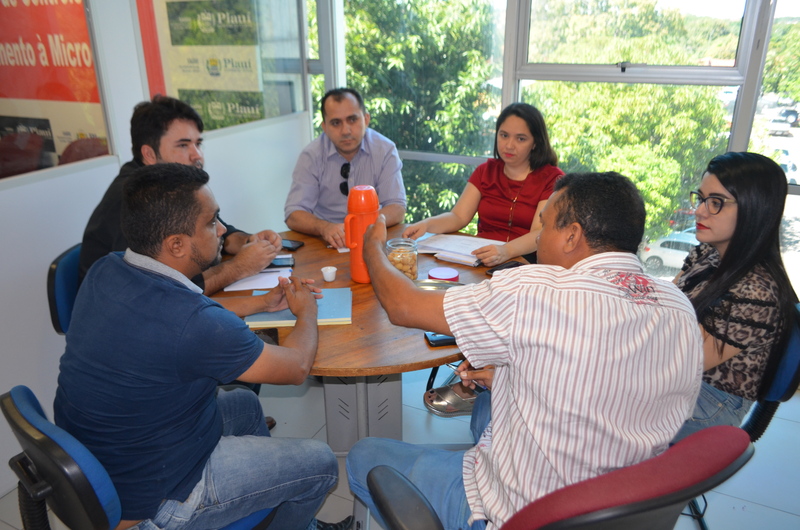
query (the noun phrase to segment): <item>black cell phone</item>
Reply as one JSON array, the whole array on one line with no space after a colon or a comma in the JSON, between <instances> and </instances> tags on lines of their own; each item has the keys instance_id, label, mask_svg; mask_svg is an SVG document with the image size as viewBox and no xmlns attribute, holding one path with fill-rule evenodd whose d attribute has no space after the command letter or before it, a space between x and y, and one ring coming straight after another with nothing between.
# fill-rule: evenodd
<instances>
[{"instance_id":1,"label":"black cell phone","mask_svg":"<svg viewBox=\"0 0 800 530\"><path fill-rule=\"evenodd\" d=\"M509 261L504 263L490 269L486 271L487 275L491 276L497 271L516 267L524 265L523 263L516 261Z\"/></svg>"},{"instance_id":2,"label":"black cell phone","mask_svg":"<svg viewBox=\"0 0 800 530\"><path fill-rule=\"evenodd\" d=\"M304 245L304 242L295 240L283 239L282 244L282 248L290 251L294 251L298 249Z\"/></svg>"},{"instance_id":3,"label":"black cell phone","mask_svg":"<svg viewBox=\"0 0 800 530\"><path fill-rule=\"evenodd\" d=\"M276 257L266 268L290 267L294 266L295 262L294 257L290 256L286 257Z\"/></svg>"},{"instance_id":4,"label":"black cell phone","mask_svg":"<svg viewBox=\"0 0 800 530\"><path fill-rule=\"evenodd\" d=\"M452 345L456 345L456 341L454 337L447 335L428 331L424 333L427 341L432 347L447 346Z\"/></svg>"},{"instance_id":5,"label":"black cell phone","mask_svg":"<svg viewBox=\"0 0 800 530\"><path fill-rule=\"evenodd\" d=\"M276 345L278 344L278 330L275 328L268 328L255 330L253 332L267 344Z\"/></svg>"}]
</instances>

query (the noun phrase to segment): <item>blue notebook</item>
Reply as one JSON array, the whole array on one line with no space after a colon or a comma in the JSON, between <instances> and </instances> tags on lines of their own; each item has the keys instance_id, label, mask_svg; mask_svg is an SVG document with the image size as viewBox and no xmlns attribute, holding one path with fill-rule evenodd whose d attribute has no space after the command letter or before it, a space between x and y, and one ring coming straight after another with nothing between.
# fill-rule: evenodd
<instances>
[{"instance_id":1,"label":"blue notebook","mask_svg":"<svg viewBox=\"0 0 800 530\"><path fill-rule=\"evenodd\" d=\"M318 306L318 325L343 325L352 323L352 292L349 288L322 289L323 298L317 300ZM252 328L287 327L292 326L296 323L296 318L289 309L276 312L262 312L245 317L245 323ZM254 291L253 295L264 295L267 291Z\"/></svg>"}]
</instances>

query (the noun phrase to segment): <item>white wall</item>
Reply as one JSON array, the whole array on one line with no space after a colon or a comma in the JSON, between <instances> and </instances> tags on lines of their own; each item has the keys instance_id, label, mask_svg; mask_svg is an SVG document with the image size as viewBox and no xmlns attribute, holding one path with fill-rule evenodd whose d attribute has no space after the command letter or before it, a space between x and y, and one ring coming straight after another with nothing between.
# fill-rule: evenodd
<instances>
[{"instance_id":1,"label":"white wall","mask_svg":"<svg viewBox=\"0 0 800 530\"><path fill-rule=\"evenodd\" d=\"M114 155L0 180L0 248L4 249L0 271L0 394L20 383L29 386L41 401L46 413L51 416L58 372L58 359L64 348L64 338L52 331L46 293L46 274L50 262L65 249L80 241L86 221L122 163L130 159L129 119L134 104L147 98L146 81L139 48L135 0L96 0L90 2L96 59L109 121L110 144ZM301 149L311 138L310 120L306 112L205 134L206 167L211 177L211 186L221 207L225 219L242 229L255 231L265 228L284 230L283 203L287 193L292 169ZM0 496L16 487L16 478L5 463L20 449L5 421L0 421Z\"/></svg>"}]
</instances>

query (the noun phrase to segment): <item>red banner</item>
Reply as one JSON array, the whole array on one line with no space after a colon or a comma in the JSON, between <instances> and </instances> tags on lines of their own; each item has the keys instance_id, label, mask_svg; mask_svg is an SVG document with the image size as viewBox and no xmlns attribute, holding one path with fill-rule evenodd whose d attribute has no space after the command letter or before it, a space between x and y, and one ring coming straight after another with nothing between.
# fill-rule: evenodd
<instances>
[{"instance_id":1,"label":"red banner","mask_svg":"<svg viewBox=\"0 0 800 530\"><path fill-rule=\"evenodd\" d=\"M7 98L94 103L100 102L83 0L0 0L0 98Z\"/></svg>"}]
</instances>

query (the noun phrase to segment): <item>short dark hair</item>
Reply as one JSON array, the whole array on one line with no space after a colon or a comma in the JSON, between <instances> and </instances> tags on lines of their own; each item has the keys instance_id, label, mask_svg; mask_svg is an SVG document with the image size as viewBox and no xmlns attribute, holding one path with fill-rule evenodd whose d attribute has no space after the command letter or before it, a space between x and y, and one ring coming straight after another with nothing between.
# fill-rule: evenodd
<instances>
[{"instance_id":1,"label":"short dark hair","mask_svg":"<svg viewBox=\"0 0 800 530\"><path fill-rule=\"evenodd\" d=\"M534 140L534 146L529 155L529 161L530 169L533 170L548 164L555 166L558 162L558 158L551 145L544 118L540 111L534 106L524 103L513 103L503 109L496 122L496 130L494 146L494 157L500 159L497 143L497 135L501 126L509 116L517 116L525 121Z\"/></svg>"},{"instance_id":2,"label":"short dark hair","mask_svg":"<svg viewBox=\"0 0 800 530\"><path fill-rule=\"evenodd\" d=\"M174 98L158 94L150 101L145 101L136 105L130 123L133 157L139 163L143 163L141 148L146 145L154 149L155 153L159 155L160 139L166 132L172 122L177 119L194 122L199 132L204 130L203 120L197 112L191 106L184 102Z\"/></svg>"},{"instance_id":3,"label":"short dark hair","mask_svg":"<svg viewBox=\"0 0 800 530\"><path fill-rule=\"evenodd\" d=\"M617 172L603 172L601 173L574 173L563 176L554 184L554 192L563 191L554 205L557 212L556 227L562 229L575 222L581 226L588 243L592 249L603 252L614 251L636 253L644 233L645 223L645 206L643 198L631 180Z\"/></svg>"},{"instance_id":4,"label":"short dark hair","mask_svg":"<svg viewBox=\"0 0 800 530\"><path fill-rule=\"evenodd\" d=\"M334 101L339 102L348 94L353 96L357 101L362 112L366 114L366 109L362 97L359 92L351 88L335 88L337 89L332 89L325 93L321 100L320 108L323 121L325 121L325 104L328 98L333 98Z\"/></svg>"},{"instance_id":5,"label":"short dark hair","mask_svg":"<svg viewBox=\"0 0 800 530\"><path fill-rule=\"evenodd\" d=\"M131 174L124 187L124 197L121 212L121 227L131 249L136 252L154 258L159 254L163 241L169 236L179 234L193 235L197 219L201 212L201 205L195 193L210 180L208 174L202 169L177 163L165 163L144 166Z\"/></svg>"}]
</instances>

